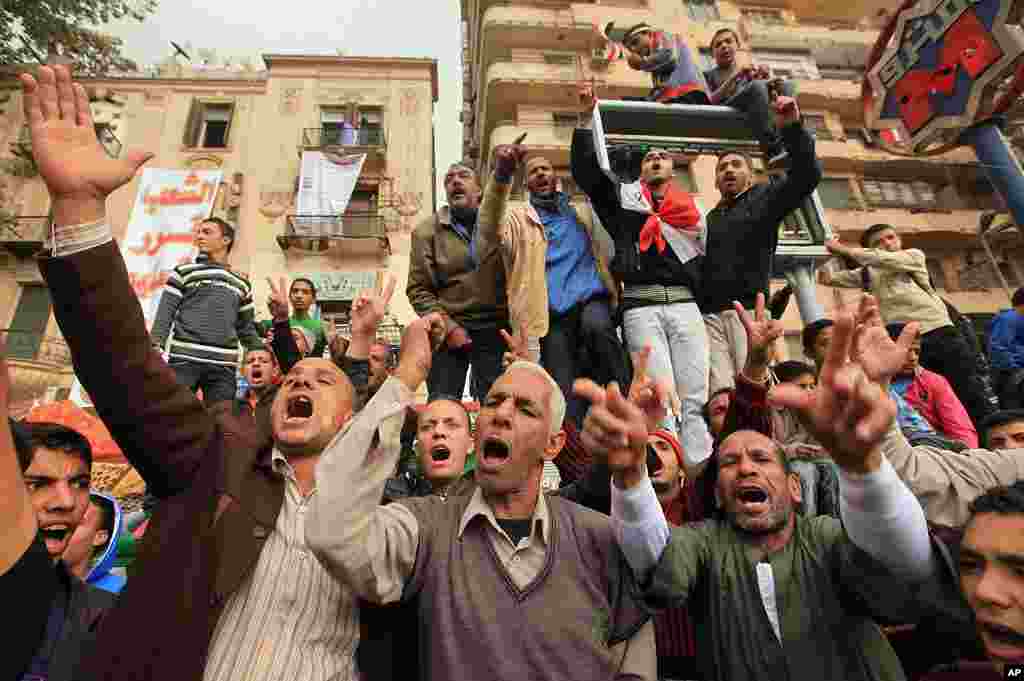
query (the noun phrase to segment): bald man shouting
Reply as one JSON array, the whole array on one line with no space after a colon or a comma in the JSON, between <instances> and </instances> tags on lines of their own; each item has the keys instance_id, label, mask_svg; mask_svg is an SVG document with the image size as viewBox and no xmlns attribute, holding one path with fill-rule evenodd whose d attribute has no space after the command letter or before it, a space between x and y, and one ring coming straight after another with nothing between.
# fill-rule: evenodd
<instances>
[{"instance_id":1,"label":"bald man shouting","mask_svg":"<svg viewBox=\"0 0 1024 681\"><path fill-rule=\"evenodd\" d=\"M527 202L504 210L504 218L496 222L496 232L487 235L496 241L505 266L511 327L527 347L530 360L540 361L557 382L568 402L567 417L580 425L587 404L572 395L573 380L586 376L602 384L614 381L626 386L629 381L628 359L615 331L614 315L619 292L607 266L611 240L586 204L572 205L569 195L559 190L559 182L550 160L535 156L526 162ZM502 145L495 150L495 181L505 199L510 195L513 178L525 158L525 148L520 145Z\"/></svg>"}]
</instances>

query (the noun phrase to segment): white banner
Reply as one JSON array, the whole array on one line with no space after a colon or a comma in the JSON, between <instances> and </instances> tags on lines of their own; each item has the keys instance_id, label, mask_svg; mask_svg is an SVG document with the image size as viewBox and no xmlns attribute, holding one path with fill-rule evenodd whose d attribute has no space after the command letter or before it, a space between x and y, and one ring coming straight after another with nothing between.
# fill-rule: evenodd
<instances>
[{"instance_id":1,"label":"white banner","mask_svg":"<svg viewBox=\"0 0 1024 681\"><path fill-rule=\"evenodd\" d=\"M294 223L298 233L307 232L309 236L327 235L344 229L340 217L346 210L358 180L366 155L362 154L344 156L316 151L307 151L302 154L299 191L297 198L297 216Z\"/></svg>"},{"instance_id":2,"label":"white banner","mask_svg":"<svg viewBox=\"0 0 1024 681\"><path fill-rule=\"evenodd\" d=\"M180 264L190 262L195 255L191 230L211 215L223 173L218 170L205 170L199 171L146 168L143 172L125 236L120 245L133 287L142 307L148 328L151 324L157 311L163 287L172 269Z\"/></svg>"}]
</instances>

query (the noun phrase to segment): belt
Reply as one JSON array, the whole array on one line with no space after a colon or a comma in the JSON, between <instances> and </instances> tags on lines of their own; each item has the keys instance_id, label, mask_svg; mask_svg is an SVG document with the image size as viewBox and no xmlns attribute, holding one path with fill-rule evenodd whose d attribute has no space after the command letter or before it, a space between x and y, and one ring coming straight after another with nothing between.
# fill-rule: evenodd
<instances>
[{"instance_id":1,"label":"belt","mask_svg":"<svg viewBox=\"0 0 1024 681\"><path fill-rule=\"evenodd\" d=\"M625 301L664 304L672 304L690 302L694 302L695 298L691 290L684 286L666 286L658 284L644 284L640 285L626 284L623 297Z\"/></svg>"}]
</instances>

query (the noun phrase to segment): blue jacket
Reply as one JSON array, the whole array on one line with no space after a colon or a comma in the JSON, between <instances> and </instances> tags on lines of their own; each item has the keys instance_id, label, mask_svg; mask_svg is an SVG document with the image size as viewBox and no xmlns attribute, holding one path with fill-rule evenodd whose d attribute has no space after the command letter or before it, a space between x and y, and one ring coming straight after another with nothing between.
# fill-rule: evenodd
<instances>
[{"instance_id":1,"label":"blue jacket","mask_svg":"<svg viewBox=\"0 0 1024 681\"><path fill-rule=\"evenodd\" d=\"M119 593L126 583L126 578L120 575L112 574L111 569L114 565L116 557L118 540L123 527L123 516L120 506L112 496L93 491L89 493L93 499L113 508L114 516L113 528L107 545L86 576L86 583L93 586L115 594Z\"/></svg>"},{"instance_id":2,"label":"blue jacket","mask_svg":"<svg viewBox=\"0 0 1024 681\"><path fill-rule=\"evenodd\" d=\"M1024 368L1024 316L1011 309L1002 311L991 321L989 329L989 350L991 367L995 370L1011 370Z\"/></svg>"}]
</instances>

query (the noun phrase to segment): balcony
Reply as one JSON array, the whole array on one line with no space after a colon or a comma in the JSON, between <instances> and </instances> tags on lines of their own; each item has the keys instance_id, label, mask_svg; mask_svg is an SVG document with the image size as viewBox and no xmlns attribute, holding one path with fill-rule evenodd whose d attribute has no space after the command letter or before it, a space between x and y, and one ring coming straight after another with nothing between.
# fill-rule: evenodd
<instances>
[{"instance_id":1,"label":"balcony","mask_svg":"<svg viewBox=\"0 0 1024 681\"><path fill-rule=\"evenodd\" d=\"M385 226L384 217L377 213L350 212L342 215L323 215L295 214L287 216L286 233L277 237L278 245L286 252L293 248L301 252L317 254L347 250L345 243L374 242L382 249L385 255L390 255L391 249Z\"/></svg>"},{"instance_id":2,"label":"balcony","mask_svg":"<svg viewBox=\"0 0 1024 681\"><path fill-rule=\"evenodd\" d=\"M331 127L305 128L302 135L302 146L306 149L320 149L332 147L339 147L347 151L358 152L382 152L387 148L384 130L377 128L347 129Z\"/></svg>"},{"instance_id":3,"label":"balcony","mask_svg":"<svg viewBox=\"0 0 1024 681\"><path fill-rule=\"evenodd\" d=\"M42 332L29 331L14 329L5 329L0 331L6 343L6 355L9 360L22 360L56 368L70 367L72 362L69 348L63 338L47 336Z\"/></svg>"},{"instance_id":4,"label":"balcony","mask_svg":"<svg viewBox=\"0 0 1024 681\"><path fill-rule=\"evenodd\" d=\"M27 258L36 254L42 247L50 221L49 216L20 216L6 220L0 219L0 245L19 258Z\"/></svg>"}]
</instances>

